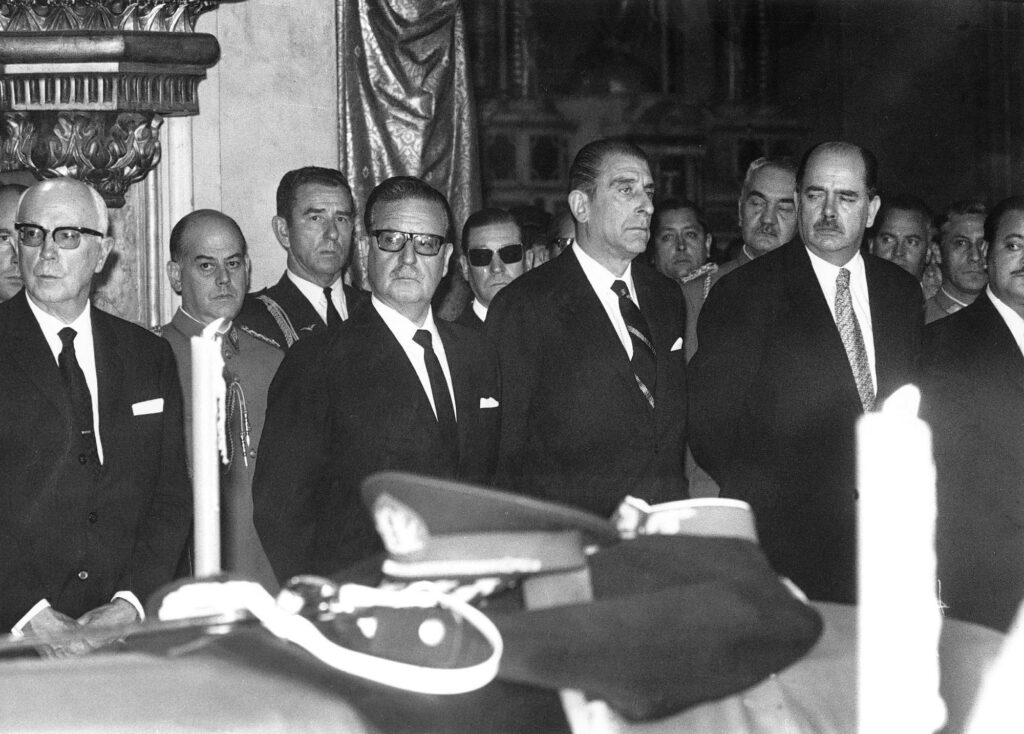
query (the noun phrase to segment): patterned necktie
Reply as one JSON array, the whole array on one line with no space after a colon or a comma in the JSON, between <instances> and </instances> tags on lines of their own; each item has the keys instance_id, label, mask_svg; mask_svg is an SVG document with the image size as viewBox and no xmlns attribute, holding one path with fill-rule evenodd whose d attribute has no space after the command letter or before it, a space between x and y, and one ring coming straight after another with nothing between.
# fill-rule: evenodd
<instances>
[{"instance_id":1,"label":"patterned necktie","mask_svg":"<svg viewBox=\"0 0 1024 734\"><path fill-rule=\"evenodd\" d=\"M836 321L856 383L861 402L865 411L873 410L875 402L875 392L867 353L863 336L854 311L849 284L851 271L841 267L837 276L835 305Z\"/></svg>"},{"instance_id":2,"label":"patterned necktie","mask_svg":"<svg viewBox=\"0 0 1024 734\"><path fill-rule=\"evenodd\" d=\"M623 280L615 280L611 288L619 297L619 308L631 338L633 349L631 364L638 387L651 407L654 408L654 396L656 384L656 358L653 343L647 322L640 310L630 297L628 288Z\"/></svg>"},{"instance_id":3,"label":"patterned necktie","mask_svg":"<svg viewBox=\"0 0 1024 734\"><path fill-rule=\"evenodd\" d=\"M81 437L83 453L96 469L99 465L98 453L95 437L91 394L83 372L77 360L74 342L77 332L68 326L57 332L63 345L58 358L59 369L68 393L74 427L79 433Z\"/></svg>"},{"instance_id":4,"label":"patterned necktie","mask_svg":"<svg viewBox=\"0 0 1024 734\"><path fill-rule=\"evenodd\" d=\"M340 315L333 302L332 295L332 287L328 286L323 288L323 292L325 296L327 305L326 308L326 322L328 327L332 327L342 322Z\"/></svg>"},{"instance_id":5,"label":"patterned necktie","mask_svg":"<svg viewBox=\"0 0 1024 734\"><path fill-rule=\"evenodd\" d=\"M421 329L416 331L413 340L423 348L425 361L438 423L443 439L449 447L452 456L457 462L458 452L458 436L456 418L451 397L446 379L439 360L432 346L432 337L429 331Z\"/></svg>"}]
</instances>

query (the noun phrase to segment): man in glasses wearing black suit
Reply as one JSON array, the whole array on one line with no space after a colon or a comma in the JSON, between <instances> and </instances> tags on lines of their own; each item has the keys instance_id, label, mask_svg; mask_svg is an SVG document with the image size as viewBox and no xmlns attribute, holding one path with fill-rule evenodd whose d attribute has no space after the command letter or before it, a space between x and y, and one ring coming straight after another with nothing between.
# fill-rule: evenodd
<instances>
[{"instance_id":1,"label":"man in glasses wearing black suit","mask_svg":"<svg viewBox=\"0 0 1024 734\"><path fill-rule=\"evenodd\" d=\"M474 297L454 322L481 330L492 298L503 288L525 272L528 268L528 260L531 256L523 244L521 228L511 213L498 208L486 208L471 214L464 224L462 242L463 253L459 259L463 275L471 287Z\"/></svg>"},{"instance_id":2,"label":"man in glasses wearing black suit","mask_svg":"<svg viewBox=\"0 0 1024 734\"><path fill-rule=\"evenodd\" d=\"M364 216L369 242L367 268L372 300L338 327L299 342L290 349L270 388L267 415L254 482L254 521L276 576L282 581L297 573L331 574L374 555L383 547L358 493L363 478L378 470L392 469L475 482L490 482L496 460L499 419L496 364L482 336L471 329L434 318L430 301L445 271L452 250L450 209L444 196L420 179L400 175L380 183L369 195Z\"/></svg>"}]
</instances>

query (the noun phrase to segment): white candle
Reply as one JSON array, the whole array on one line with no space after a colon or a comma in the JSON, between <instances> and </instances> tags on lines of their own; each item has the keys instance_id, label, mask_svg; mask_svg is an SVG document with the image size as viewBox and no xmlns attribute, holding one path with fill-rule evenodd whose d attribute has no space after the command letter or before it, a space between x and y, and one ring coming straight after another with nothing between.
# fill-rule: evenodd
<instances>
[{"instance_id":1,"label":"white candle","mask_svg":"<svg viewBox=\"0 0 1024 734\"><path fill-rule=\"evenodd\" d=\"M195 576L200 577L218 574L221 570L220 512L220 473L218 454L223 433L219 426L225 386L223 375L224 364L218 334L224 320L217 319L205 327L201 336L191 338L192 399L192 437L194 520Z\"/></svg>"},{"instance_id":2,"label":"white candle","mask_svg":"<svg viewBox=\"0 0 1024 734\"><path fill-rule=\"evenodd\" d=\"M857 424L859 629L858 668L858 726L860 732L934 732L946 722L945 705L939 693L938 642L942 624L936 593L935 523L936 519L935 473L930 428L916 416L921 393L909 384L892 395L879 413L867 413Z\"/></svg>"}]
</instances>

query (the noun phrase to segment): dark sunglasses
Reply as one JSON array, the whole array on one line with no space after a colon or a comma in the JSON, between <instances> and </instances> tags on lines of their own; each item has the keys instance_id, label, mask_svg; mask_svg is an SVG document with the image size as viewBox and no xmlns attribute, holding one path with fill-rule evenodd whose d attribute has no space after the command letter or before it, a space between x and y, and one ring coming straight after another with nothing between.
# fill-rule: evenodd
<instances>
[{"instance_id":1,"label":"dark sunglasses","mask_svg":"<svg viewBox=\"0 0 1024 734\"><path fill-rule=\"evenodd\" d=\"M520 262L524 256L524 246L520 243L515 243L502 246L496 251L502 262L506 264L512 264ZM491 264L495 251L487 248L476 248L468 250L468 259L470 264L477 267L486 267Z\"/></svg>"}]
</instances>

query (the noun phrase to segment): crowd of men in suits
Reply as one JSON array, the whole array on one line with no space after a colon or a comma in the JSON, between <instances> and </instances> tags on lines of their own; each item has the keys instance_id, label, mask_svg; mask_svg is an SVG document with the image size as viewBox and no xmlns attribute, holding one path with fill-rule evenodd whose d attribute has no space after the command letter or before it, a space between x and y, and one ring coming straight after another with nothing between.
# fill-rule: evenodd
<instances>
[{"instance_id":1,"label":"crowd of men in suits","mask_svg":"<svg viewBox=\"0 0 1024 734\"><path fill-rule=\"evenodd\" d=\"M457 248L448 200L422 179L400 175L377 184L361 209L366 237L354 242L359 206L342 174L314 166L288 172L280 182L272 228L288 259L278 284L247 296L251 267L244 235L231 217L208 209L187 214L171 231L167 274L182 306L158 336L92 308L90 290L112 247L103 200L83 182L58 179L0 193L0 383L0 471L6 480L0 533L0 627L19 633L51 634L54 656L90 650L101 630L142 617L145 596L188 568L190 513L187 392L191 381L189 339L218 318L225 371L229 458L221 489L230 522L225 549L228 567L273 587L297 573L371 572L383 547L358 488L375 471L396 469L504 488L610 516L627 494L653 503L688 497L687 448L720 493L752 505L761 544L775 569L817 600L855 602L855 422L904 383L920 383L934 433L939 476L939 565L942 597L951 614L1005 629L1024 593L1024 460L1016 433L1024 423L1024 198L1007 199L989 212L972 203L949 207L933 243L930 215L907 196L882 205L874 155L852 143L830 142L811 147L801 161L761 158L748 169L737 205L741 248L732 264L709 264L709 225L695 203L672 199L656 206L651 166L641 148L623 140L598 140L581 148L569 170L570 231L559 223L551 249L532 247L510 213L487 208L468 217ZM474 296L452 323L435 317L431 302L450 265L460 268ZM928 303L943 316L925 330L924 258L942 264L942 286ZM358 253L370 293L342 282L346 265ZM18 265L17 292L3 293L7 260Z\"/></svg>"}]
</instances>

